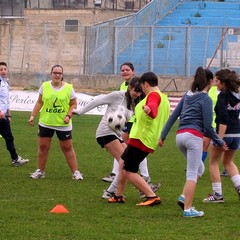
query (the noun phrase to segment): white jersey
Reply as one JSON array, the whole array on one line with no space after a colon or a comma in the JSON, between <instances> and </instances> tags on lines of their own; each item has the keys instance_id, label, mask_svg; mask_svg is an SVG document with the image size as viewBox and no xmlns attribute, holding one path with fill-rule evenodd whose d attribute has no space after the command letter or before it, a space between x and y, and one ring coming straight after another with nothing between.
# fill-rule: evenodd
<instances>
[{"instance_id":1,"label":"white jersey","mask_svg":"<svg viewBox=\"0 0 240 240\"><path fill-rule=\"evenodd\" d=\"M107 121L107 116L109 112L117 110L120 106L122 106L126 108L125 115L126 120L128 121L131 117L133 115L133 111L127 109L127 102L125 94L125 91L115 91L105 95L100 95L94 99L86 105L80 110L79 114L83 114L91 110L96 107L103 105L107 105L107 108L105 114L102 118L101 121L98 126L96 133L96 138L105 136L110 135L115 135L119 137L114 131L109 128Z\"/></svg>"},{"instance_id":2,"label":"white jersey","mask_svg":"<svg viewBox=\"0 0 240 240\"><path fill-rule=\"evenodd\" d=\"M7 113L8 108L9 110L9 95L10 87L8 83L6 78L4 78L0 77L0 110L4 112L6 115Z\"/></svg>"}]
</instances>

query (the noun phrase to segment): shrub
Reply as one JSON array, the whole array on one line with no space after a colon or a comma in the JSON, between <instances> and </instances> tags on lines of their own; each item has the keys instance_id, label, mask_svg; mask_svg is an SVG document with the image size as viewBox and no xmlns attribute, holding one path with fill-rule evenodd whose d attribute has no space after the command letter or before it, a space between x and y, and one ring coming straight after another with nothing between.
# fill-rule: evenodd
<instances>
[{"instance_id":1,"label":"shrub","mask_svg":"<svg viewBox=\"0 0 240 240\"><path fill-rule=\"evenodd\" d=\"M169 35L165 35L163 38L163 40L173 40L174 39L172 35L168 34Z\"/></svg>"},{"instance_id":2,"label":"shrub","mask_svg":"<svg viewBox=\"0 0 240 240\"><path fill-rule=\"evenodd\" d=\"M195 13L194 17L201 17L201 15L198 11L197 13Z\"/></svg>"},{"instance_id":3,"label":"shrub","mask_svg":"<svg viewBox=\"0 0 240 240\"><path fill-rule=\"evenodd\" d=\"M164 44L161 42L160 41L157 45L157 48L164 48Z\"/></svg>"}]
</instances>

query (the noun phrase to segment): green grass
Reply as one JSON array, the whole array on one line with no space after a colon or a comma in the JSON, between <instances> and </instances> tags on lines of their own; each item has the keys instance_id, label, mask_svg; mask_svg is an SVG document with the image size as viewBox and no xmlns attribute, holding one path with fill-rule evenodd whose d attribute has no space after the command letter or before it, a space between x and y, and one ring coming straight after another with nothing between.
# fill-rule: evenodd
<instances>
[{"instance_id":1,"label":"green grass","mask_svg":"<svg viewBox=\"0 0 240 240\"><path fill-rule=\"evenodd\" d=\"M205 212L205 217L196 219L186 219L182 218L182 212L176 203L176 199L181 192L185 179L185 160L175 144L175 136L176 126L172 130L169 135L164 148L159 149L148 157L149 169L153 182L160 182L162 186L159 192L162 202L161 206L141 208L134 205L140 201L137 191L129 184L126 191L126 203L122 205L114 204L108 204L106 200L100 199L103 192L109 185L100 180L112 170L112 157L95 142L95 131L101 116L82 116L74 118L73 142L78 157L79 169L85 175L82 182L73 181L67 164L60 150L57 138L53 138L52 145L46 169L46 179L34 180L29 178L29 173L35 171L36 167L37 141L37 124L31 128L27 122L30 113L18 112L13 112L12 128L15 138L15 143L19 154L30 159L30 163L18 168L10 166L10 159L4 141L0 138L1 155L0 168L0 239L82 239L86 240L115 239L139 240L176 239L219 239L240 239L239 219L240 215L240 202L235 192L230 178L223 178L223 188L225 199L225 204L205 204L201 201L211 190L211 186L208 167L206 162L206 170L198 185L194 201L196 208ZM49 211L58 204L62 204L69 210L69 214L53 214ZM239 153L237 153L236 161L239 166Z\"/></svg>"}]
</instances>

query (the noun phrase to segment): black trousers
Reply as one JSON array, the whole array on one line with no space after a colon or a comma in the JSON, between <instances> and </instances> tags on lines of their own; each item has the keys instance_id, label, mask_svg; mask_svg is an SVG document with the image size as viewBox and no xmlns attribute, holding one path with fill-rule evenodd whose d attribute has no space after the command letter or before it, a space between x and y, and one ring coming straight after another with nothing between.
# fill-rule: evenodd
<instances>
[{"instance_id":1,"label":"black trousers","mask_svg":"<svg viewBox=\"0 0 240 240\"><path fill-rule=\"evenodd\" d=\"M6 147L10 154L12 160L16 160L18 157L18 155L15 148L14 142L14 138L11 130L10 121L9 122L8 118L3 118L5 119L0 119L0 133L3 138L4 138L6 145Z\"/></svg>"}]
</instances>

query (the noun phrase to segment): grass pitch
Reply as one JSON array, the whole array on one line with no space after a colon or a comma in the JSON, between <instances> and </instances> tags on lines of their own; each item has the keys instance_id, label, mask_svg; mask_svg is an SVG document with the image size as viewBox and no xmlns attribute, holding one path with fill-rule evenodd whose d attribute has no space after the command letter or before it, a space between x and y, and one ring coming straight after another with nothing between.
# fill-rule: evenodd
<instances>
[{"instance_id":1,"label":"grass pitch","mask_svg":"<svg viewBox=\"0 0 240 240\"><path fill-rule=\"evenodd\" d=\"M240 239L239 219L240 215L240 202L229 177L222 178L224 198L225 196L225 204L210 204L202 203L202 199L206 197L211 191L211 186L207 160L205 173L198 183L194 201L196 208L205 212L205 216L197 219L184 219L180 208L176 203L177 198L181 193L185 178L185 160L175 144L176 125L170 133L163 149L159 148L147 158L152 182L161 182L161 187L158 192L162 201L161 205L153 207L137 207L136 203L141 202L138 193L132 185L128 184L126 192L126 204L110 204L101 198L104 189L109 185L100 180L112 170L112 157L95 142L95 131L101 117L88 115L73 118L73 143L78 158L79 168L84 175L84 181L75 181L71 179L71 174L59 146L56 136L52 139L52 145L46 169L46 178L38 180L30 179L29 174L36 170L37 140L37 118L35 127L30 127L27 122L29 117L29 113L23 112L13 112L12 128L18 153L23 157L31 159L27 165L19 167L11 167L10 158L2 138L0 138L1 155L0 168L0 239L37 239L52 239L117 240L128 239L126 240L187 239L199 240L204 239ZM53 214L49 211L58 204L62 204L69 210L69 214ZM237 153L236 162L240 168L239 152Z\"/></svg>"}]
</instances>

